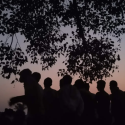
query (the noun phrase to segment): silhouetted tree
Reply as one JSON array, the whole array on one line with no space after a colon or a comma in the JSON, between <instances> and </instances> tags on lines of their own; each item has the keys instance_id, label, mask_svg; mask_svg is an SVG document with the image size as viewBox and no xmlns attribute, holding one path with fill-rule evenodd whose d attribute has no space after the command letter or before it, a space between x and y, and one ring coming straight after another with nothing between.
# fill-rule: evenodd
<instances>
[{"instance_id":1,"label":"silhouetted tree","mask_svg":"<svg viewBox=\"0 0 125 125\"><path fill-rule=\"evenodd\" d=\"M3 78L6 73L9 73L8 79L11 73L18 74L18 65L22 66L23 64L27 62L27 59L19 48L18 48L19 53L16 57L16 51L17 49L12 49L13 37L16 37L16 33L20 33L26 37L26 42L30 43L27 47L26 51L32 59L32 63L38 63L38 59L37 57L39 54L42 66L42 70L47 69L55 64L59 55L62 54L67 57L65 64L67 66L67 70L70 74L74 74L79 73L81 77L85 79L90 81L110 76L110 71L118 67L115 64L116 60L120 60L119 56L116 54L119 49L114 47L114 43L109 39L105 37L110 36L108 35L118 38L125 32L125 28L120 27L124 25L125 0L111 0L113 1L105 0L68 0L24 0L2 0L2 3L0 5L0 34L8 34L12 37L12 41L10 45L2 42L1 47L0 54ZM65 33L61 33L61 28L70 26L72 31L72 35ZM60 45L67 37L69 35L73 43L69 46L67 46L67 43ZM94 38L90 35L90 31L95 34L99 34L103 37L99 39ZM63 75L65 72L63 69L58 72ZM17 40L16 48L19 44ZM10 56L8 59L8 54ZM9 60L13 59L13 61Z\"/></svg>"}]
</instances>

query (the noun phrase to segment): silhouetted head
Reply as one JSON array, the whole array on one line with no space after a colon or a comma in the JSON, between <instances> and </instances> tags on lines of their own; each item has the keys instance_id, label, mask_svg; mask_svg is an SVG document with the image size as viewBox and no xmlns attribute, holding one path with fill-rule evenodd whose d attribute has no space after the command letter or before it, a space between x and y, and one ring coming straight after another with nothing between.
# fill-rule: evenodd
<instances>
[{"instance_id":1,"label":"silhouetted head","mask_svg":"<svg viewBox=\"0 0 125 125\"><path fill-rule=\"evenodd\" d=\"M41 78L41 74L37 72L34 72L32 75L34 79L38 82L39 82Z\"/></svg>"},{"instance_id":2,"label":"silhouetted head","mask_svg":"<svg viewBox=\"0 0 125 125\"><path fill-rule=\"evenodd\" d=\"M50 88L52 84L52 79L48 77L48 79L47 77L44 81L44 87L46 88Z\"/></svg>"},{"instance_id":3,"label":"silhouetted head","mask_svg":"<svg viewBox=\"0 0 125 125\"><path fill-rule=\"evenodd\" d=\"M99 80L97 83L97 87L98 91L103 91L105 87L106 83L104 80Z\"/></svg>"},{"instance_id":4,"label":"silhouetted head","mask_svg":"<svg viewBox=\"0 0 125 125\"><path fill-rule=\"evenodd\" d=\"M63 83L67 85L70 84L71 86L72 81L72 77L69 75L65 75L63 78Z\"/></svg>"},{"instance_id":5,"label":"silhouetted head","mask_svg":"<svg viewBox=\"0 0 125 125\"><path fill-rule=\"evenodd\" d=\"M84 83L82 79L77 79L79 80L76 80L74 85L77 89L81 89L84 88Z\"/></svg>"},{"instance_id":6,"label":"silhouetted head","mask_svg":"<svg viewBox=\"0 0 125 125\"><path fill-rule=\"evenodd\" d=\"M115 80L111 80L113 81L110 81L110 87L111 93L117 89L118 88L117 84L118 85L116 81Z\"/></svg>"},{"instance_id":7,"label":"silhouetted head","mask_svg":"<svg viewBox=\"0 0 125 125\"><path fill-rule=\"evenodd\" d=\"M30 69L25 69L21 71L19 75L20 75L20 77L19 81L22 83L24 83L28 76L30 76L32 73Z\"/></svg>"},{"instance_id":8,"label":"silhouetted head","mask_svg":"<svg viewBox=\"0 0 125 125\"><path fill-rule=\"evenodd\" d=\"M85 82L84 85L85 90L89 91L90 86L88 85L90 84Z\"/></svg>"}]
</instances>

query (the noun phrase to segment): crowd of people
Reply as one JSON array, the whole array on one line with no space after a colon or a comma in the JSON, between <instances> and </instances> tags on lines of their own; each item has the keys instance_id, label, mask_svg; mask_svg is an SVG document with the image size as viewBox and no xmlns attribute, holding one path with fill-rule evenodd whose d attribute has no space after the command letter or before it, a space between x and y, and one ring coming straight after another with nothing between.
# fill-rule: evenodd
<instances>
[{"instance_id":1,"label":"crowd of people","mask_svg":"<svg viewBox=\"0 0 125 125\"><path fill-rule=\"evenodd\" d=\"M71 85L72 81L72 77L69 75L65 75L60 81L60 87L59 91L57 91L51 88L52 84L52 79L48 77L44 81L44 85L45 89L43 89L39 83L41 77L40 73L36 72L32 73L29 69L25 69L20 72L20 77L19 81L24 84L25 95L14 97L10 99L9 104L11 106L18 102L23 102L26 106L27 104L28 112L26 121L27 125L71 125L121 125L125 125L125 92L119 89L116 81L112 80L109 84L111 92L111 96L104 90L105 88L106 82L100 79L97 83L97 87L98 91L95 95L89 91L89 83L87 83L81 79L76 80L74 84L75 85Z\"/></svg>"}]
</instances>

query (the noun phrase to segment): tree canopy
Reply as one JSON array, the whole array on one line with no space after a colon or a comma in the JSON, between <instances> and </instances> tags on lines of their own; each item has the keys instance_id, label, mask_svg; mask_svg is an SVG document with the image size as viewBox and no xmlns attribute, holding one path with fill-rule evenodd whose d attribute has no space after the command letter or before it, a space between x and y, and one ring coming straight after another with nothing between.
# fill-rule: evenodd
<instances>
[{"instance_id":1,"label":"tree canopy","mask_svg":"<svg viewBox=\"0 0 125 125\"><path fill-rule=\"evenodd\" d=\"M9 78L12 73L17 74L19 73L18 66L21 66L28 61L27 58L22 51L20 47L17 47L18 41L18 37L16 47L12 48L13 39L14 35L16 38L16 33L20 33L25 36L26 40L24 42L30 43L27 47L26 51L31 58L33 63L38 63L38 59L37 56L40 55L40 60L42 67L42 71L54 65L59 57L62 53L67 58L64 62L67 68L67 71L59 69L58 75L62 75L67 72L73 75L77 73L84 79L90 81L98 79L102 79L104 77L109 77L112 73L109 71L114 71L115 68L119 68L114 63L121 58L117 54L118 50L120 50L119 46L115 48L114 43L109 37L116 37L120 42L120 35L124 34L125 30L124 26L125 22L124 13L125 15L125 0L68 0L8 0L2 0L0 7L0 34L4 35L8 34L12 39L11 43L8 44L7 41L1 41L0 54L0 61L2 69L2 74L4 78ZM71 27L71 35L66 32L61 33L61 28L67 26ZM63 42L70 36L72 42L69 46L67 42ZM97 35L99 34L101 36L99 39L92 37L91 32ZM9 74L7 76L4 74Z\"/></svg>"}]
</instances>

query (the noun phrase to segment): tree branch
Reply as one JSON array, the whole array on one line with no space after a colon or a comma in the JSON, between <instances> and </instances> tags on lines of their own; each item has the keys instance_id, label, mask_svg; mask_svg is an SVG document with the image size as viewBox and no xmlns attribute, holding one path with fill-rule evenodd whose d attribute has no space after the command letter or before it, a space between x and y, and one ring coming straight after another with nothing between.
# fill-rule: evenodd
<instances>
[{"instance_id":1,"label":"tree branch","mask_svg":"<svg viewBox=\"0 0 125 125\"><path fill-rule=\"evenodd\" d=\"M79 35L82 39L84 44L86 43L84 35L84 31L83 33L84 29L82 28L81 21L77 7L77 3L76 0L73 0L74 12L76 17L77 25L77 26L79 30Z\"/></svg>"}]
</instances>

